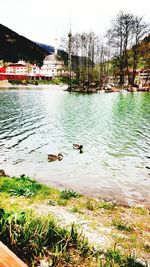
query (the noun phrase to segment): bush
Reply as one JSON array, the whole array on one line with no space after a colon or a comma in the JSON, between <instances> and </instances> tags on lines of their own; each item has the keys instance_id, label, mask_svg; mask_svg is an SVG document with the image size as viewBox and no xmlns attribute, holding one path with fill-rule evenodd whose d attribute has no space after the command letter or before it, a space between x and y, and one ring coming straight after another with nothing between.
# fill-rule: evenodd
<instances>
[{"instance_id":1,"label":"bush","mask_svg":"<svg viewBox=\"0 0 150 267\"><path fill-rule=\"evenodd\" d=\"M60 192L60 198L65 199L75 198L81 196L81 195L71 189L72 190L64 190Z\"/></svg>"}]
</instances>

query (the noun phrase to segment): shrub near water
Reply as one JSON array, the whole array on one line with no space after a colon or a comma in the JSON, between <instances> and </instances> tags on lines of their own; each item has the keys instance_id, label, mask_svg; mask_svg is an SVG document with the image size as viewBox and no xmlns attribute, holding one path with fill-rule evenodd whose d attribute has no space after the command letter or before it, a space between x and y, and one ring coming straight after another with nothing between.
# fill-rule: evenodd
<instances>
[{"instance_id":1,"label":"shrub near water","mask_svg":"<svg viewBox=\"0 0 150 267\"><path fill-rule=\"evenodd\" d=\"M73 198L80 197L81 195L71 189L67 190L64 190L60 192L60 198L64 199L68 199Z\"/></svg>"},{"instance_id":2,"label":"shrub near water","mask_svg":"<svg viewBox=\"0 0 150 267\"><path fill-rule=\"evenodd\" d=\"M6 178L4 178L2 185L0 187L0 191L2 192L6 192L12 194L10 195L21 196L25 196L27 197L35 195L40 188L41 190L42 185L36 182L35 180L31 179L30 178L23 175L23 176L19 177L21 178L16 178L14 177L10 179Z\"/></svg>"}]
</instances>

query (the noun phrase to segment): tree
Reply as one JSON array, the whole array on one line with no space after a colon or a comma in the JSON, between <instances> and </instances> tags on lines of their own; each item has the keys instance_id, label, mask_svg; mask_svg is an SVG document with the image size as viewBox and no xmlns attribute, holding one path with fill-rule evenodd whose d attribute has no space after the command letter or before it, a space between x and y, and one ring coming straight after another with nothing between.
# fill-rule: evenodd
<instances>
[{"instance_id":1,"label":"tree","mask_svg":"<svg viewBox=\"0 0 150 267\"><path fill-rule=\"evenodd\" d=\"M133 27L134 17L133 15L129 13L125 13L121 11L117 16L116 19L113 20L111 30L110 28L107 32L107 36L109 45L112 47L114 56L118 59L119 67L119 74L120 78L119 81L120 85L124 85L125 80L124 80L126 73L127 75L129 71L128 56L128 50L130 46L131 48L131 43L133 32Z\"/></svg>"},{"instance_id":2,"label":"tree","mask_svg":"<svg viewBox=\"0 0 150 267\"><path fill-rule=\"evenodd\" d=\"M149 25L144 22L142 17L139 17L134 15L130 13L125 13L121 11L113 21L112 23L112 27L107 31L107 34L108 42L112 49L113 53L113 61L116 65L113 66L117 69L119 66L119 83L120 85L124 85L126 75L128 78L128 85L130 82L133 86L134 85L138 63L140 51L140 42L141 40L148 31L148 26ZM130 77L130 73L129 69L130 65L132 68L132 77Z\"/></svg>"},{"instance_id":3,"label":"tree","mask_svg":"<svg viewBox=\"0 0 150 267\"><path fill-rule=\"evenodd\" d=\"M137 17L137 15L134 19L133 29L134 33L133 36L134 40L133 41L134 43L132 48L133 56L133 65L132 76L132 80L131 82L133 86L135 82L136 73L139 59L140 49L140 41L148 31L148 24L143 21L143 17Z\"/></svg>"}]
</instances>

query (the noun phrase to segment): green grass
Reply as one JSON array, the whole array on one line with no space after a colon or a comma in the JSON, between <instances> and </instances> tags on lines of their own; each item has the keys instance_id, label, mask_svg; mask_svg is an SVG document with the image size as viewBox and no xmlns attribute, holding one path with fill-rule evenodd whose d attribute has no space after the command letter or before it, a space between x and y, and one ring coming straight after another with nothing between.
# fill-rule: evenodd
<instances>
[{"instance_id":1,"label":"green grass","mask_svg":"<svg viewBox=\"0 0 150 267\"><path fill-rule=\"evenodd\" d=\"M147 215L148 213L147 209L143 207L133 207L132 209L136 214L143 215Z\"/></svg>"},{"instance_id":2,"label":"green grass","mask_svg":"<svg viewBox=\"0 0 150 267\"><path fill-rule=\"evenodd\" d=\"M116 203L108 202L104 201L99 204L99 208L104 208L102 209L110 210L114 209L116 207Z\"/></svg>"},{"instance_id":3,"label":"green grass","mask_svg":"<svg viewBox=\"0 0 150 267\"><path fill-rule=\"evenodd\" d=\"M29 178L30 177L23 176L19 178L15 178L15 177L10 179L6 178L3 178L3 182L0 186L0 192L6 192L11 194L9 195L20 196L25 196L27 197L35 195L40 188L41 190L42 185L38 183L34 180Z\"/></svg>"},{"instance_id":4,"label":"green grass","mask_svg":"<svg viewBox=\"0 0 150 267\"><path fill-rule=\"evenodd\" d=\"M149 215L145 208L128 208L122 207L110 202L102 201L89 197L85 197L72 190L66 190L60 191L56 189L48 187L39 183L32 179L24 175L19 178L15 178L4 177L0 178L0 239L14 251L18 256L22 255L22 259L26 261L31 266L39 266L39 259L47 258L50 266L65 266L120 267L139 267L144 266L139 263L134 255L130 255L132 250L138 258L147 258L150 250L147 236ZM87 241L82 234L78 234L74 224L71 230L58 226L54 218L50 216L40 217L36 216L29 208L37 209L40 204L52 206L67 206L66 210L69 210L74 213L79 213L84 212L84 217L87 221L92 222L95 228L100 227L99 223L109 227L115 226L111 235L113 240L112 244L116 243L117 246L108 250L101 255L102 251L96 251L88 245ZM129 215L133 223L128 222ZM121 235L125 236L121 239L119 239Z\"/></svg>"},{"instance_id":5,"label":"green grass","mask_svg":"<svg viewBox=\"0 0 150 267\"><path fill-rule=\"evenodd\" d=\"M83 213L78 207L74 206L71 210L72 213L76 213L83 214Z\"/></svg>"},{"instance_id":6,"label":"green grass","mask_svg":"<svg viewBox=\"0 0 150 267\"><path fill-rule=\"evenodd\" d=\"M3 209L0 209L0 238L2 242L8 246L20 257L30 265L31 265L31 262L37 261L40 255L44 256L50 253L50 257L53 263L56 261L56 255L58 260L59 256L65 254L68 248L72 246L80 251L80 253L85 255L88 250L87 246L87 242L80 241L76 230L73 224L70 231L67 229L61 228L57 226L53 218L49 217L44 217L40 218L36 216L30 211L26 212L22 211L15 212L8 212Z\"/></svg>"},{"instance_id":7,"label":"green grass","mask_svg":"<svg viewBox=\"0 0 150 267\"><path fill-rule=\"evenodd\" d=\"M106 259L106 265L103 265L101 266L110 267L118 266L123 267L148 267L147 263L139 260L133 255L129 254L128 256L124 254L119 250L114 247L114 249L108 249L105 255Z\"/></svg>"},{"instance_id":8,"label":"green grass","mask_svg":"<svg viewBox=\"0 0 150 267\"><path fill-rule=\"evenodd\" d=\"M50 188L46 186L39 183L35 180L23 175L19 178L15 177L10 178L6 177L1 178L0 181L0 192L4 194L5 193L9 194L11 196L23 196L29 198L30 201L33 202L37 203L43 201L47 198L48 199L52 199L53 201L57 201L59 198L59 191L56 189Z\"/></svg>"},{"instance_id":9,"label":"green grass","mask_svg":"<svg viewBox=\"0 0 150 267\"><path fill-rule=\"evenodd\" d=\"M20 210L16 212L9 212L4 209L0 209L0 240L5 244L16 254L30 266L38 266L41 259L47 258L50 266L90 266L113 267L142 267L144 266L142 262L137 260L134 256L130 254L126 255L116 248L116 246L107 250L103 255L103 260L100 260L102 252L100 251L95 252L92 247L90 248L87 240L82 235L78 233L74 224L72 226L70 230L57 226L57 222L53 218L49 216L43 217L39 217L34 215L33 211L27 211L27 212ZM86 260L88 265L82 265ZM93 262L97 265L89 265Z\"/></svg>"}]
</instances>

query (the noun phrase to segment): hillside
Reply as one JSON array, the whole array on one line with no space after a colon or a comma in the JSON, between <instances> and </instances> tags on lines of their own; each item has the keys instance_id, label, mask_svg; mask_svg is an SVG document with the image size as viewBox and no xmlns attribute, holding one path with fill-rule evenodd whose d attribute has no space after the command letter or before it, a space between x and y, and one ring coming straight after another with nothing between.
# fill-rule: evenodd
<instances>
[{"instance_id":1,"label":"hillside","mask_svg":"<svg viewBox=\"0 0 150 267\"><path fill-rule=\"evenodd\" d=\"M54 53L55 50L54 47L49 45L37 42L35 42L38 46L45 50L50 54Z\"/></svg>"},{"instance_id":2,"label":"hillside","mask_svg":"<svg viewBox=\"0 0 150 267\"><path fill-rule=\"evenodd\" d=\"M20 35L8 28L1 24L0 25L0 61L1 59L8 62L16 62L19 60L23 60L28 61L31 63L37 63L38 65L42 64L42 62L45 56L49 54L47 51L40 47L35 43L28 39Z\"/></svg>"}]
</instances>

